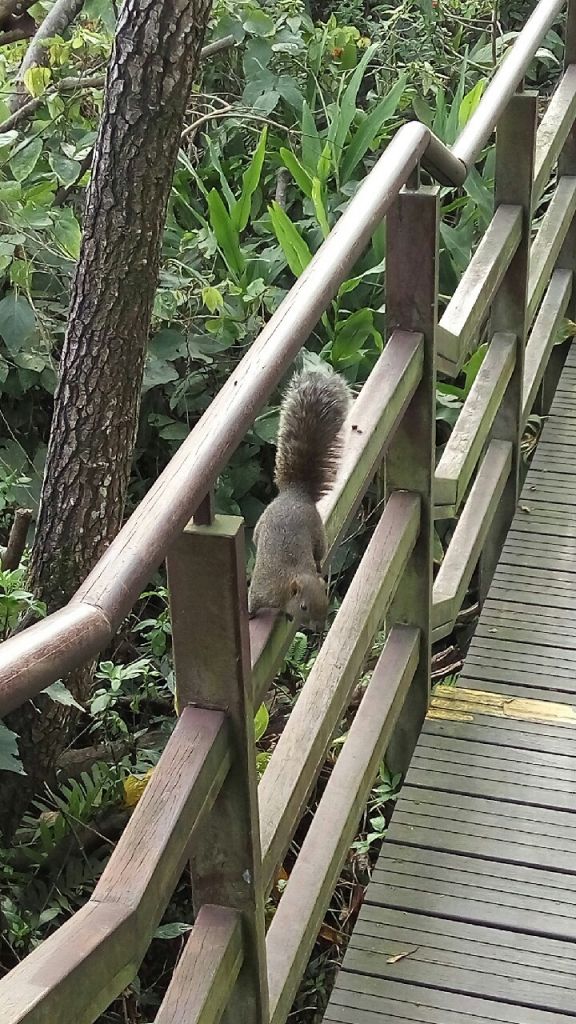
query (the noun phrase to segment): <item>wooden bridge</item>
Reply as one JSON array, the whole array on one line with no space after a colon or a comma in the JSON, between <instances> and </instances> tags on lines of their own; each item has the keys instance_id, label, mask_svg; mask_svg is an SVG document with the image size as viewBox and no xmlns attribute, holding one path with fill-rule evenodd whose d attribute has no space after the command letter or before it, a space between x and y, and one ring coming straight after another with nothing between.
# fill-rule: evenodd
<instances>
[{"instance_id":1,"label":"wooden bridge","mask_svg":"<svg viewBox=\"0 0 576 1024\"><path fill-rule=\"evenodd\" d=\"M573 561L576 534L576 357L556 342L565 315L575 320L576 224L576 0L541 0L454 146L449 148L415 121L401 128L317 254L191 434L67 607L5 642L0 649L0 714L5 714L105 648L156 568L167 559L180 718L154 774L88 903L0 982L1 1024L91 1024L134 977L187 861L190 865L195 924L156 1018L157 1024L280 1024L285 1021L382 758L409 774L327 1013L329 1022L381 1024L386 1020L440 1024L566 1024L576 1016L575 720L576 578ZM248 622L242 522L213 514L212 489L220 473L385 216L387 220L386 346L352 408L344 464L335 490L321 503L332 551L373 478L385 468L387 499L382 515L259 786L256 782L253 717L287 651L294 629L271 616ZM421 175L457 190L465 180L497 128L494 218L452 298L438 320L439 186L422 183ZM387 639L266 935L264 900L290 844L375 635L386 621ZM430 693L431 641L449 634L477 567L484 610L458 687ZM435 466L435 369L454 376L482 338L488 341L486 356L440 462ZM565 70L539 126L536 93L522 90L524 75L548 30L565 16ZM521 494L521 436L531 410L547 413L554 393L552 412ZM458 521L436 580L432 580L433 518Z\"/></svg>"}]
</instances>

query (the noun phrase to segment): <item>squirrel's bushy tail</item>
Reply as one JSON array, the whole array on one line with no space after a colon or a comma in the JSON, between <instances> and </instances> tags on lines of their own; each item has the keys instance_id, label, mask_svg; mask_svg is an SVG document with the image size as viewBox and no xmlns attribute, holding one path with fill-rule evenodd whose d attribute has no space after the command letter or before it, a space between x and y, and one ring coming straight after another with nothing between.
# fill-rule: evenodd
<instances>
[{"instance_id":1,"label":"squirrel's bushy tail","mask_svg":"<svg viewBox=\"0 0 576 1024\"><path fill-rule=\"evenodd\" d=\"M341 431L350 405L351 393L347 384L339 375L317 371L305 371L294 376L287 387L281 406L275 467L275 481L280 492L289 486L297 486L309 494L314 501L318 501L330 488L335 478L342 447Z\"/></svg>"}]
</instances>

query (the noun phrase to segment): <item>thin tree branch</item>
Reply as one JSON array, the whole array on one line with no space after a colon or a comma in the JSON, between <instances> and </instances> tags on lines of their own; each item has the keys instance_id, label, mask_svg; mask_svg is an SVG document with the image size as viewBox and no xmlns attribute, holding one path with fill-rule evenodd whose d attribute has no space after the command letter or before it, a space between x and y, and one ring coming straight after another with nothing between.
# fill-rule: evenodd
<instances>
[{"instance_id":1,"label":"thin tree branch","mask_svg":"<svg viewBox=\"0 0 576 1024\"><path fill-rule=\"evenodd\" d=\"M21 85L25 74L30 68L36 65L42 66L47 63L48 54L44 44L46 40L63 33L80 12L84 4L84 0L56 0L54 6L38 28L25 55L17 75L17 81L21 86L8 98L8 108L12 113L26 102L26 93Z\"/></svg>"},{"instance_id":2,"label":"thin tree branch","mask_svg":"<svg viewBox=\"0 0 576 1024\"><path fill-rule=\"evenodd\" d=\"M55 87L43 95L29 100L19 107L0 125L0 134L8 131L30 117L45 103L47 99L61 92L69 92L79 89L103 88L107 77L103 74L89 76L67 77L55 83ZM229 35L202 48L200 55L201 60L235 45L235 36ZM18 74L21 76L22 68Z\"/></svg>"},{"instance_id":3,"label":"thin tree branch","mask_svg":"<svg viewBox=\"0 0 576 1024\"><path fill-rule=\"evenodd\" d=\"M287 199L287 191L290 180L290 174L285 167L280 167L277 173L275 199L276 203L283 209L286 209Z\"/></svg>"},{"instance_id":4,"label":"thin tree branch","mask_svg":"<svg viewBox=\"0 0 576 1024\"><path fill-rule=\"evenodd\" d=\"M4 570L14 570L19 566L26 544L27 535L33 512L29 509L17 509L14 518L7 545L3 552L1 560L1 568Z\"/></svg>"},{"instance_id":5,"label":"thin tree branch","mask_svg":"<svg viewBox=\"0 0 576 1024\"><path fill-rule=\"evenodd\" d=\"M0 46L5 46L18 41L32 37L35 29L35 24L32 19L23 19L22 26L14 28L4 32L0 32Z\"/></svg>"}]
</instances>

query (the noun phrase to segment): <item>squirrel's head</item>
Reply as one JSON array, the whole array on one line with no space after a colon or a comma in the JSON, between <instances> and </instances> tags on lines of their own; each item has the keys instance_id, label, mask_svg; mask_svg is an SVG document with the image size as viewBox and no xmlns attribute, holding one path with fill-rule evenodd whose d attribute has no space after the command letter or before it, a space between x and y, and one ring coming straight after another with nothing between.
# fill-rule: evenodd
<instances>
[{"instance_id":1,"label":"squirrel's head","mask_svg":"<svg viewBox=\"0 0 576 1024\"><path fill-rule=\"evenodd\" d=\"M300 574L290 582L290 595L286 611L294 620L304 625L311 625L319 629L323 627L328 609L328 600L325 583L321 576L316 574Z\"/></svg>"}]
</instances>

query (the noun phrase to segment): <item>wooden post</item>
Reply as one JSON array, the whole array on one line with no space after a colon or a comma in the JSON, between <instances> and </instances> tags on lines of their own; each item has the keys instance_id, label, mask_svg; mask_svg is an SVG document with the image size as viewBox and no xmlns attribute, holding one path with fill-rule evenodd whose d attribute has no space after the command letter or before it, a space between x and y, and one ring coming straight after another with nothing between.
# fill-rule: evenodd
<instances>
[{"instance_id":1,"label":"wooden post","mask_svg":"<svg viewBox=\"0 0 576 1024\"><path fill-rule=\"evenodd\" d=\"M212 526L189 525L170 551L167 560L178 705L180 712L187 704L225 710L229 719L232 766L218 798L192 836L190 857L195 914L204 904L214 904L241 912L243 921L243 964L230 1004L222 1019L227 1024L268 1024L268 1002L264 928L264 893L260 841L248 625L243 524L239 517L215 516Z\"/></svg>"},{"instance_id":2,"label":"wooden post","mask_svg":"<svg viewBox=\"0 0 576 1024\"><path fill-rule=\"evenodd\" d=\"M432 490L435 464L435 335L437 320L439 211L438 187L421 187L413 191L404 189L387 215L386 301L388 337L396 329L424 334L425 349L422 379L412 399L387 455L386 464L386 483L388 493L402 488L419 494L421 499L421 517L419 537L387 617L387 625L405 624L419 627L421 639L419 664L387 755L388 764L393 772L406 772L428 708L430 692L432 580L433 570L433 531L434 515Z\"/></svg>"},{"instance_id":3,"label":"wooden post","mask_svg":"<svg viewBox=\"0 0 576 1024\"><path fill-rule=\"evenodd\" d=\"M509 528L516 510L520 484L522 403L523 393L524 359L527 331L527 300L529 265L532 192L537 115L537 92L525 91L512 97L497 126L495 188L495 208L503 204L520 205L523 214L522 237L493 303L490 324L490 335L500 331L512 332L517 338L515 366L494 422L490 438L512 443L513 452L511 472L485 542L480 562L480 601L485 599Z\"/></svg>"},{"instance_id":4,"label":"wooden post","mask_svg":"<svg viewBox=\"0 0 576 1024\"><path fill-rule=\"evenodd\" d=\"M544 374L537 404L538 412L542 415L548 414L570 343L568 340L565 344L553 346L549 362ZM576 319L576 219L569 229L556 264L558 268L570 270L573 274L572 292L565 315L572 320ZM565 35L564 70L576 62L576 0L569 0L567 10ZM558 160L557 176L576 176L576 123L573 123Z\"/></svg>"}]
</instances>

